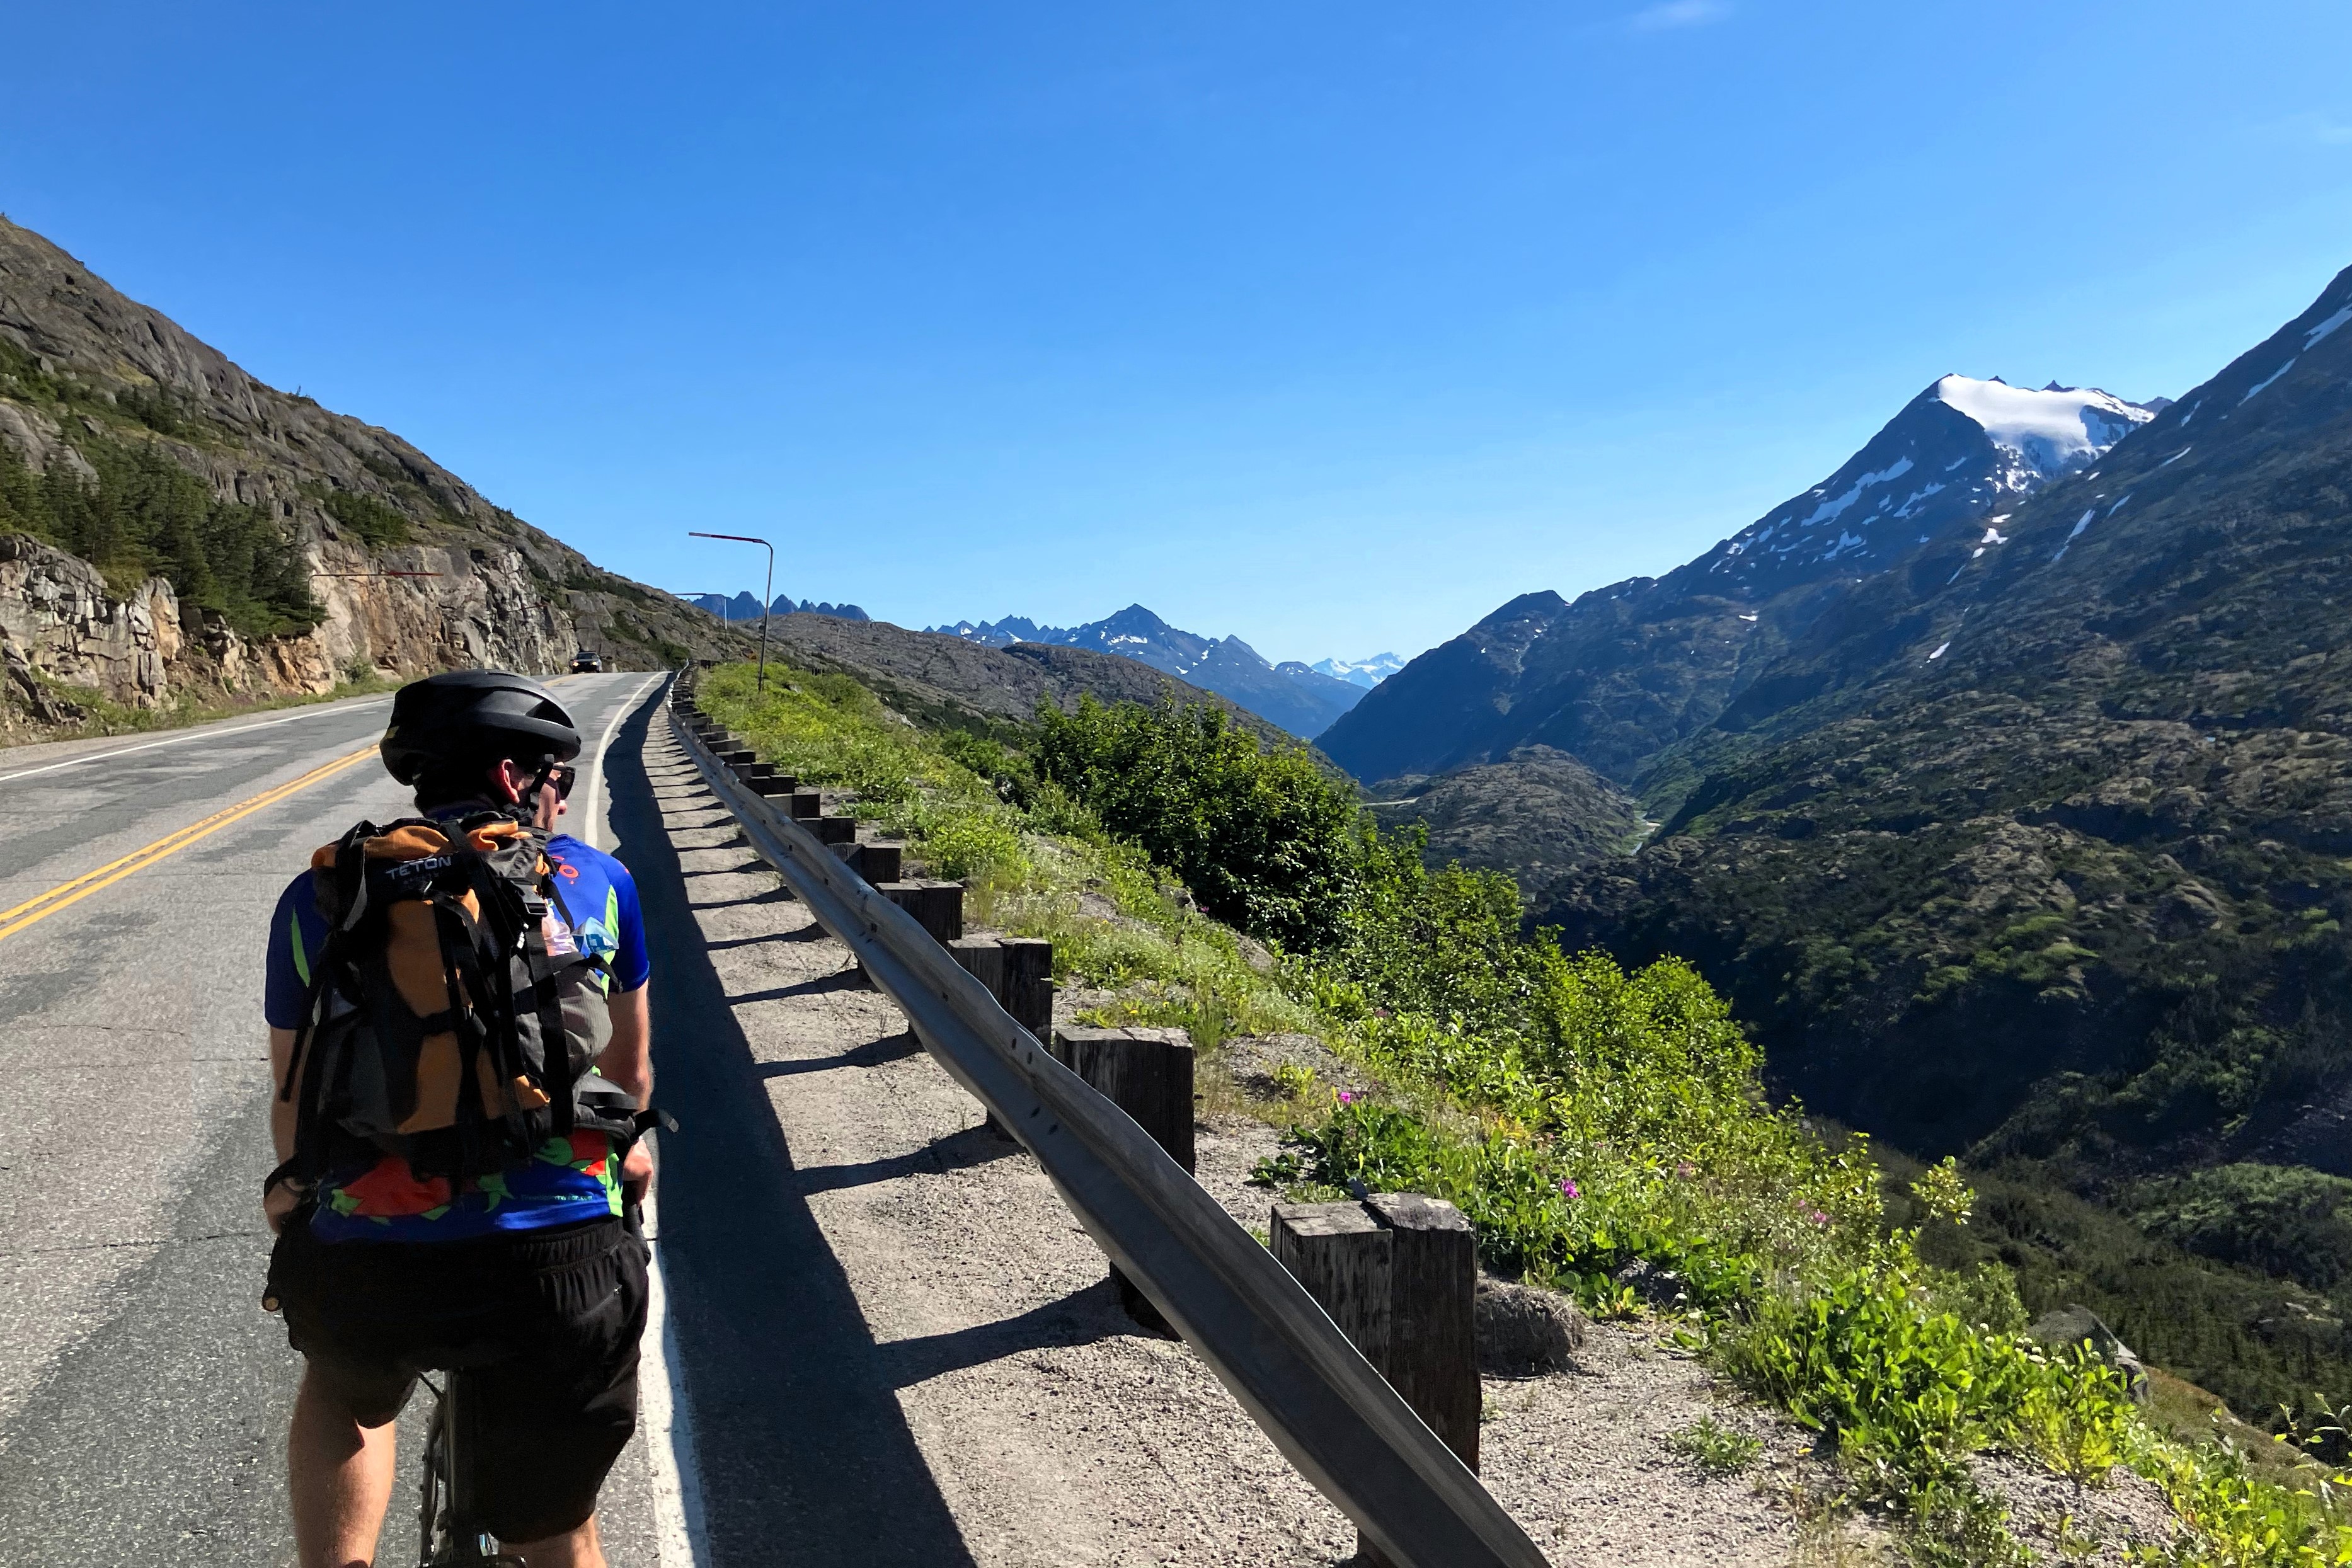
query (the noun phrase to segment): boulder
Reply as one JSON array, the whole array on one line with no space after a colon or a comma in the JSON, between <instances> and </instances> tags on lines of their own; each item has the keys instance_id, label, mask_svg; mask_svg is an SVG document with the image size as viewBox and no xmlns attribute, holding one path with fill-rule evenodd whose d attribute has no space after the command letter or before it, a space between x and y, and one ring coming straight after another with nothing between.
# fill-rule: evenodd
<instances>
[{"instance_id":1,"label":"boulder","mask_svg":"<svg viewBox=\"0 0 2352 1568\"><path fill-rule=\"evenodd\" d=\"M2077 1303L2047 1312L2026 1330L2029 1337L2053 1349L2070 1349L2075 1345L2088 1344L2093 1354L2122 1375L2131 1399L2144 1405L2150 1399L2146 1365L2093 1311Z\"/></svg>"},{"instance_id":2,"label":"boulder","mask_svg":"<svg viewBox=\"0 0 2352 1568\"><path fill-rule=\"evenodd\" d=\"M1584 1317L1570 1301L1553 1292L1484 1275L1477 1282L1475 1308L1477 1352L1481 1372L1504 1376L1537 1375L1566 1369L1582 1342L1586 1327Z\"/></svg>"}]
</instances>

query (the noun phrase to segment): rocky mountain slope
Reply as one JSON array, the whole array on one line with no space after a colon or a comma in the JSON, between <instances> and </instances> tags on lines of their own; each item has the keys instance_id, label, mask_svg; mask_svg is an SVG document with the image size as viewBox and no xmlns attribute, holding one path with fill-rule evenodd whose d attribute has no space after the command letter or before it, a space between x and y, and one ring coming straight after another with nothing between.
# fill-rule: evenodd
<instances>
[{"instance_id":1,"label":"rocky mountain slope","mask_svg":"<svg viewBox=\"0 0 2352 1568\"><path fill-rule=\"evenodd\" d=\"M1573 758L1547 746L1518 747L1496 762L1476 764L1432 778L1390 780L1373 788L1370 808L1382 825L1392 830L1419 822L1428 830L1427 861L1433 865L1455 864L1511 873L1532 908L1549 908L1573 883L1574 873L1592 863L1626 854L1638 845L1649 828L1633 799Z\"/></svg>"},{"instance_id":2,"label":"rocky mountain slope","mask_svg":"<svg viewBox=\"0 0 2352 1568\"><path fill-rule=\"evenodd\" d=\"M2027 1183L1992 1230L2013 1262L2043 1258L2147 1351L2214 1385L2303 1399L2310 1387L2352 1388L2352 1340L2328 1298L2159 1266L2117 1243L2096 1269L2073 1262L2045 1193L2068 1186L2202 1255L2333 1289L2343 1271L2336 1233L2352 1154L2352 269L2296 319L2077 472L2019 503L1992 537L1937 538L1853 591L1789 642L1735 706L1661 760L1681 805L1641 853L1576 877L1546 914L1579 942L1693 956L1763 1034L1773 1073L1811 1105L1927 1155L1953 1149Z\"/></svg>"},{"instance_id":3,"label":"rocky mountain slope","mask_svg":"<svg viewBox=\"0 0 2352 1568\"><path fill-rule=\"evenodd\" d=\"M993 648L1029 643L1084 648L1132 660L1226 697L1301 739L1315 739L1359 701L1371 682L1359 684L1297 661L1272 664L1236 637L1213 639L1173 627L1139 603L1101 621L1072 628L1042 626L1023 617L1009 617L995 622L962 622L929 630Z\"/></svg>"},{"instance_id":4,"label":"rocky mountain slope","mask_svg":"<svg viewBox=\"0 0 2352 1568\"><path fill-rule=\"evenodd\" d=\"M358 673L406 674L483 663L541 672L561 668L583 647L621 668L648 668L741 646L740 634L675 600L610 573L495 505L398 436L262 383L155 310L126 298L44 237L0 218L0 731L72 722L93 699L153 708L184 697L324 691Z\"/></svg>"},{"instance_id":5,"label":"rocky mountain slope","mask_svg":"<svg viewBox=\"0 0 2352 1568\"><path fill-rule=\"evenodd\" d=\"M1792 641L1765 675L1777 704L1748 698L1678 757L1694 781L1655 846L1580 901L1614 928L1715 956L1783 1040L1777 1061L1826 1108L1901 1130L1919 1146L2192 1145L2200 1155L2279 1156L2352 1175L2332 1087L2352 1071L2342 1031L2347 948L2336 922L2352 912L2352 633L2344 607L2351 592L2352 271L2300 318L2132 434L2089 470L2047 486L1981 544L1948 537L1918 550ZM2044 1088L2053 1071L2083 1074L2063 1114Z\"/></svg>"},{"instance_id":6,"label":"rocky mountain slope","mask_svg":"<svg viewBox=\"0 0 2352 1568\"><path fill-rule=\"evenodd\" d=\"M1652 774L1665 748L1704 729L1738 704L1790 645L1824 621L1834 622L1858 590L1929 547L1996 538L2022 496L2082 468L2156 413L2102 392L2050 387L2038 392L1949 375L1929 386L1833 475L1664 579L1634 578L1566 601L1549 591L1523 595L1383 682L1322 738L1333 758L1364 779L1440 772L1537 743L1570 752L1608 778L1654 797Z\"/></svg>"}]
</instances>

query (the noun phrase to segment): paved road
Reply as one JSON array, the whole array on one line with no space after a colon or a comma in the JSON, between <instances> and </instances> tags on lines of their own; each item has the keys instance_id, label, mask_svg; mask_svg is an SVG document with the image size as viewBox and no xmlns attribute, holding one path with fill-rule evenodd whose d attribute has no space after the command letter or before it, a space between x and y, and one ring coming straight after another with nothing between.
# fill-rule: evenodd
<instances>
[{"instance_id":1,"label":"paved road","mask_svg":"<svg viewBox=\"0 0 2352 1568\"><path fill-rule=\"evenodd\" d=\"M279 892L315 848L362 818L398 815L405 799L368 758L286 794L28 925L0 913L0 1563L14 1567L290 1563L281 1456L282 1425L299 1364L257 1300L268 1253L257 1198L269 1160L260 977L265 923ZM389 704L374 698L151 737L0 751L0 911L5 911L372 745ZM608 1488L604 1523L616 1563L656 1564L655 1481L642 1437ZM572 677L559 686L593 743L615 716L652 692L644 674ZM414 1534L406 1511L417 1448L410 1443L382 1561L403 1561Z\"/></svg>"}]
</instances>

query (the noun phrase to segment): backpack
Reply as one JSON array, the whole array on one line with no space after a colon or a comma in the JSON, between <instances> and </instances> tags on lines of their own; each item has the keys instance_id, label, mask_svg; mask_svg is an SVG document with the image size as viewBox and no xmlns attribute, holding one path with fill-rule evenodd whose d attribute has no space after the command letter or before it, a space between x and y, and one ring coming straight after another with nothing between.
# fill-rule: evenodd
<instances>
[{"instance_id":1,"label":"backpack","mask_svg":"<svg viewBox=\"0 0 2352 1568\"><path fill-rule=\"evenodd\" d=\"M623 1151L656 1116L590 1070L610 1036L603 958L549 953L541 922L551 905L576 932L545 854L548 834L505 813L486 810L448 824L418 818L358 825L312 857L319 907L329 925L278 1097L297 1104L294 1155L268 1178L315 1181L341 1158L370 1149L403 1157L419 1176L473 1177L512 1167L575 1129L604 1131Z\"/></svg>"}]
</instances>

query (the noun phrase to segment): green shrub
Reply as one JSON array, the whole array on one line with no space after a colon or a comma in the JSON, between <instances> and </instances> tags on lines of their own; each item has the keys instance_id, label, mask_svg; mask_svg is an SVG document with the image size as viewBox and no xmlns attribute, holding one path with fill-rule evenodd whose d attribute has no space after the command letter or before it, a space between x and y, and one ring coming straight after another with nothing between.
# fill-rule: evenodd
<instances>
[{"instance_id":1,"label":"green shrub","mask_svg":"<svg viewBox=\"0 0 2352 1568\"><path fill-rule=\"evenodd\" d=\"M413 534L410 521L402 512L373 496L357 492L337 490L329 492L320 499L324 510L373 549L388 548L406 543Z\"/></svg>"},{"instance_id":2,"label":"green shrub","mask_svg":"<svg viewBox=\"0 0 2352 1568\"><path fill-rule=\"evenodd\" d=\"M1332 938L1354 888L1360 810L1350 790L1319 773L1305 748L1267 751L1217 708L1167 701L1151 709L1129 703L1106 706L1088 696L1073 714L1041 705L1033 752L1035 770L1087 806L1108 832L1134 841L1182 879L1209 914L1253 935L1299 951L1320 947Z\"/></svg>"}]
</instances>

